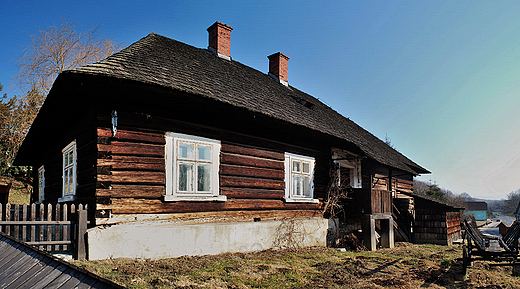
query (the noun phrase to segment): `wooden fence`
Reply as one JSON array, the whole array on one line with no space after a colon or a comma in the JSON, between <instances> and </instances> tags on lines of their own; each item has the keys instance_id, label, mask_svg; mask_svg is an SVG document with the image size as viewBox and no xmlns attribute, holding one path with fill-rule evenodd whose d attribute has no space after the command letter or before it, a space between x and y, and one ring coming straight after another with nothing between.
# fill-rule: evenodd
<instances>
[{"instance_id":1,"label":"wooden fence","mask_svg":"<svg viewBox=\"0 0 520 289\"><path fill-rule=\"evenodd\" d=\"M85 259L86 255L85 239L85 235L87 227L87 205L63 204L33 204L29 205L25 204L21 205L17 204L0 204L0 232L31 245L37 246L41 250L51 253L57 253L72 254L77 259Z\"/></svg>"}]
</instances>

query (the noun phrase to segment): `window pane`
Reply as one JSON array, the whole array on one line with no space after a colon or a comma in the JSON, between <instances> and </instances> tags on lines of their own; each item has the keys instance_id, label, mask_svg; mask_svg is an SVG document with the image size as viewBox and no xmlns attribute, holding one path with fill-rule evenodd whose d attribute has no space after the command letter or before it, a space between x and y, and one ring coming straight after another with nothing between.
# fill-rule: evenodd
<instances>
[{"instance_id":1,"label":"window pane","mask_svg":"<svg viewBox=\"0 0 520 289\"><path fill-rule=\"evenodd\" d=\"M179 143L179 157L182 158L194 159L193 154L194 149L194 145L193 144L183 143Z\"/></svg>"},{"instance_id":2,"label":"window pane","mask_svg":"<svg viewBox=\"0 0 520 289\"><path fill-rule=\"evenodd\" d=\"M292 171L295 172L299 172L301 171L300 166L300 162L298 161L293 161L292 164Z\"/></svg>"},{"instance_id":3,"label":"window pane","mask_svg":"<svg viewBox=\"0 0 520 289\"><path fill-rule=\"evenodd\" d=\"M310 173L310 163L304 162L302 163L303 167L303 173Z\"/></svg>"},{"instance_id":4,"label":"window pane","mask_svg":"<svg viewBox=\"0 0 520 289\"><path fill-rule=\"evenodd\" d=\"M68 153L68 159L69 157L68 163L69 165L73 163L73 153L72 151Z\"/></svg>"},{"instance_id":5,"label":"window pane","mask_svg":"<svg viewBox=\"0 0 520 289\"><path fill-rule=\"evenodd\" d=\"M72 177L71 170L69 170L68 173L68 190L67 194L71 194L72 192Z\"/></svg>"},{"instance_id":6,"label":"window pane","mask_svg":"<svg viewBox=\"0 0 520 289\"><path fill-rule=\"evenodd\" d=\"M209 165L205 165L199 164L197 167L198 173L197 171L198 182L197 191L202 192L206 192L210 191L210 176L211 166Z\"/></svg>"},{"instance_id":7,"label":"window pane","mask_svg":"<svg viewBox=\"0 0 520 289\"><path fill-rule=\"evenodd\" d=\"M292 185L293 192L291 193L295 196L300 196L302 195L301 180L301 176L299 175L293 175L293 181L292 179L293 187Z\"/></svg>"},{"instance_id":8,"label":"window pane","mask_svg":"<svg viewBox=\"0 0 520 289\"><path fill-rule=\"evenodd\" d=\"M198 154L197 158L201 160L210 160L211 158L211 147L209 146L198 145L197 147L198 149L197 155Z\"/></svg>"},{"instance_id":9,"label":"window pane","mask_svg":"<svg viewBox=\"0 0 520 289\"><path fill-rule=\"evenodd\" d=\"M186 163L182 163L180 164L179 165L179 174L178 179L179 177L179 191L193 191L193 164Z\"/></svg>"},{"instance_id":10,"label":"window pane","mask_svg":"<svg viewBox=\"0 0 520 289\"><path fill-rule=\"evenodd\" d=\"M306 176L304 177L303 178L303 195L307 197L310 197L310 177Z\"/></svg>"},{"instance_id":11,"label":"window pane","mask_svg":"<svg viewBox=\"0 0 520 289\"><path fill-rule=\"evenodd\" d=\"M69 185L68 176L68 170L65 170L64 173L64 193L67 194L68 194L68 183Z\"/></svg>"}]
</instances>

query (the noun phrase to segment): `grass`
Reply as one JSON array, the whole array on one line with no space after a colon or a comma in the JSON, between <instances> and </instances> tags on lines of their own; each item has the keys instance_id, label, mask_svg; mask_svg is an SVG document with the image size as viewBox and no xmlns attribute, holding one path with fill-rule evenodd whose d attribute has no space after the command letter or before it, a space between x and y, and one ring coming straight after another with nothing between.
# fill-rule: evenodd
<instances>
[{"instance_id":1,"label":"grass","mask_svg":"<svg viewBox=\"0 0 520 289\"><path fill-rule=\"evenodd\" d=\"M343 252L330 248L307 248L295 250L269 250L253 253L224 254L215 256L195 256L156 260L144 259L113 259L93 261L76 261L75 264L129 288L476 288L520 288L520 279L511 275L511 267L494 267L484 262L476 262L468 269L467 281L458 281L463 266L456 259L462 256L461 246L414 245L407 243L398 243L396 248L379 250L375 252Z\"/></svg>"},{"instance_id":2,"label":"grass","mask_svg":"<svg viewBox=\"0 0 520 289\"><path fill-rule=\"evenodd\" d=\"M0 177L0 184L4 185L5 184L12 183L11 189L10 189L8 202L11 204L30 204L30 195L32 191L32 187L31 186L25 187L23 183L10 179L2 177Z\"/></svg>"}]
</instances>

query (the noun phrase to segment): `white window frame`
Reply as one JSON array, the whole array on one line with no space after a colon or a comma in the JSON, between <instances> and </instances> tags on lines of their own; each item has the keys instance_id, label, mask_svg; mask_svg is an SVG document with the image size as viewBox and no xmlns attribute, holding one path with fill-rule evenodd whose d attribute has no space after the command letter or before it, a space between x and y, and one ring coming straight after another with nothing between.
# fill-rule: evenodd
<instances>
[{"instance_id":1,"label":"white window frame","mask_svg":"<svg viewBox=\"0 0 520 289\"><path fill-rule=\"evenodd\" d=\"M353 188L360 188L362 187L361 180L361 165L359 160L351 160L353 161L345 160L336 160L334 161L337 165L338 172L338 175L340 175L340 171L339 171L341 167L350 169L350 186ZM340 178L338 181L341 182Z\"/></svg>"},{"instance_id":2,"label":"white window frame","mask_svg":"<svg viewBox=\"0 0 520 289\"><path fill-rule=\"evenodd\" d=\"M284 166L285 164L285 202L298 202L315 203L319 203L319 200L314 198L314 174L315 158L311 157L289 153L286 152ZM309 192L308 196L302 195L293 195L293 184L292 180L294 175L300 175L305 175L310 176ZM292 167L292 161L299 161L309 163L310 167L310 171L309 173L297 172L293 172Z\"/></svg>"},{"instance_id":3,"label":"white window frame","mask_svg":"<svg viewBox=\"0 0 520 289\"><path fill-rule=\"evenodd\" d=\"M165 201L227 201L226 195L220 195L219 179L220 157L220 141L201 137L171 132L166 132L165 156L166 168L166 192L162 199ZM195 190L190 192L180 191L178 187L179 183L179 163L193 163L195 168L197 164L210 164L210 190L206 193ZM180 142L194 145L193 159L183 159L178 152ZM198 153L197 146L210 146L211 155L209 160L204 160L198 159ZM197 175L197 169L194 169L193 186L196 189Z\"/></svg>"},{"instance_id":4,"label":"white window frame","mask_svg":"<svg viewBox=\"0 0 520 289\"><path fill-rule=\"evenodd\" d=\"M77 183L77 152L76 141L72 141L70 144L65 147L62 151L62 197L58 199L58 203L59 202L71 201L75 199ZM66 173L72 177L72 191L73 192L69 193L65 190L67 186ZM67 156L72 152L73 159L71 163L66 162L66 156Z\"/></svg>"},{"instance_id":5,"label":"white window frame","mask_svg":"<svg viewBox=\"0 0 520 289\"><path fill-rule=\"evenodd\" d=\"M337 167L338 171L337 173L340 174L340 166L346 168L350 168L350 186L353 188L362 188L361 165L361 157L358 155L348 151L337 148L332 148L331 152L332 154L332 158Z\"/></svg>"},{"instance_id":6,"label":"white window frame","mask_svg":"<svg viewBox=\"0 0 520 289\"><path fill-rule=\"evenodd\" d=\"M45 191L45 170L44 165L43 165L39 167L38 172L38 203L42 203L44 201Z\"/></svg>"}]
</instances>

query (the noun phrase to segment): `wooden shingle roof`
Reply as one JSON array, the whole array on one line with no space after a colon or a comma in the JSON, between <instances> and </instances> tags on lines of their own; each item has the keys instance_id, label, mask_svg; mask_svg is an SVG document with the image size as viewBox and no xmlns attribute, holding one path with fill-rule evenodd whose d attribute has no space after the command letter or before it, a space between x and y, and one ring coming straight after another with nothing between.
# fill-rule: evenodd
<instances>
[{"instance_id":1,"label":"wooden shingle roof","mask_svg":"<svg viewBox=\"0 0 520 289\"><path fill-rule=\"evenodd\" d=\"M113 288L125 288L110 281L95 275L59 259L28 245L15 240L12 238L0 233L0 288L86 288L104 288L108 289Z\"/></svg>"},{"instance_id":2,"label":"wooden shingle roof","mask_svg":"<svg viewBox=\"0 0 520 289\"><path fill-rule=\"evenodd\" d=\"M88 74L127 79L161 86L209 98L293 124L305 127L349 142L355 145L369 157L383 164L409 172L416 175L429 172L350 120L341 115L315 98L291 86L287 87L279 83L266 74L238 62L221 59L206 49L201 49L152 33L125 49L99 62L66 72L61 74Z\"/></svg>"}]
</instances>

